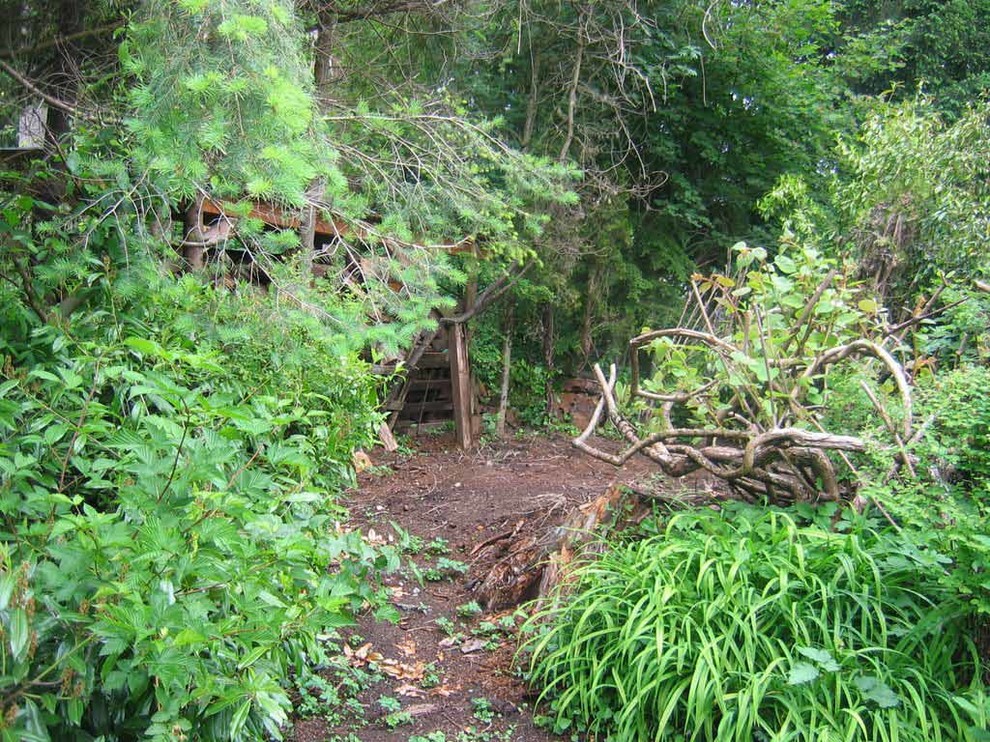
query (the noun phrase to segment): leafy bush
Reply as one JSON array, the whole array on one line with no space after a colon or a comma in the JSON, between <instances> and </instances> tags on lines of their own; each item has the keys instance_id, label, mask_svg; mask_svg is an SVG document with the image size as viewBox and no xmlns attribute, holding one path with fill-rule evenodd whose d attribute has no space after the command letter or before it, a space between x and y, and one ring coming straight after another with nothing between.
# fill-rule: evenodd
<instances>
[{"instance_id":1,"label":"leafy bush","mask_svg":"<svg viewBox=\"0 0 990 742\"><path fill-rule=\"evenodd\" d=\"M619 546L578 568L562 593L530 623L531 680L543 688L541 699L551 699L559 731L574 724L611 739L772 740L821 740L825 739L914 740L964 739L985 723L986 706L979 707L979 661L966 633L960 604L939 585L943 557L916 547L894 532L877 530L864 522L840 521L840 533L818 525L801 525L784 512L728 504L721 513L705 510L674 515L662 535ZM971 682L970 699L962 689Z\"/></svg>"},{"instance_id":2,"label":"leafy bush","mask_svg":"<svg viewBox=\"0 0 990 742\"><path fill-rule=\"evenodd\" d=\"M919 417L926 419L924 434L913 444L912 453L916 459L917 478L893 481L878 471L865 491L883 506L915 539L952 557L941 577L942 581L968 603L968 610L985 623L990 615L990 538L987 534L990 521L990 400L986 392L990 382L990 368L978 366L961 367L922 376L916 387Z\"/></svg>"},{"instance_id":3,"label":"leafy bush","mask_svg":"<svg viewBox=\"0 0 990 742\"><path fill-rule=\"evenodd\" d=\"M919 95L915 100L898 103L873 103L864 121L852 135L842 135L834 152L835 166L824 171L824 192L816 198L807 181L787 174L759 205L765 217L779 217L802 238L822 245L829 255L854 255L861 277L871 279L897 320L906 318L919 293L929 294L947 278L986 278L990 269L985 248L987 208L990 198L985 170L985 154L990 137L985 101L977 102L954 122L947 122L930 99Z\"/></svg>"},{"instance_id":4,"label":"leafy bush","mask_svg":"<svg viewBox=\"0 0 990 742\"><path fill-rule=\"evenodd\" d=\"M942 478L951 482L966 485L974 494L982 491L985 495L990 489L990 398L986 393L990 385L990 368L978 366L965 366L922 380L918 387L919 410L933 419L920 448L919 454L933 466L940 466Z\"/></svg>"},{"instance_id":5,"label":"leafy bush","mask_svg":"<svg viewBox=\"0 0 990 742\"><path fill-rule=\"evenodd\" d=\"M375 385L369 370L347 350L348 340L331 336L309 318L269 306L263 299L220 294L192 278L176 281L138 264L118 278L102 303L64 324L37 325L28 336L0 336L5 380L0 385L0 616L4 633L0 687L5 738L51 739L277 739L291 705L286 689L292 675L304 676L322 634L348 621L352 611L376 596L372 575L392 561L337 525L344 514L334 496L349 479L352 448L367 443L375 422ZM280 342L270 342L277 317Z\"/></svg>"}]
</instances>

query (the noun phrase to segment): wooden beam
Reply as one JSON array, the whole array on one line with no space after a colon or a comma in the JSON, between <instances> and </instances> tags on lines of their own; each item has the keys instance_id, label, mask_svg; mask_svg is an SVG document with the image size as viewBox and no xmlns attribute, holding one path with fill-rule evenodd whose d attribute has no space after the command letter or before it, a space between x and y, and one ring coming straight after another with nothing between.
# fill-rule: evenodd
<instances>
[{"instance_id":1,"label":"wooden beam","mask_svg":"<svg viewBox=\"0 0 990 742\"><path fill-rule=\"evenodd\" d=\"M301 210L287 210L277 205L265 202L251 202L251 209L247 217L258 219L270 226L287 229L301 229L303 222ZM327 221L321 218L315 218L315 234L324 237L338 237L376 242L388 242L387 238L359 226L349 224L340 220ZM466 237L454 242L444 243L434 246L450 254L469 252L477 253L478 249L472 237ZM204 198L201 210L202 214L211 217L226 217L233 220L237 218L227 212L222 202L215 199ZM401 262L404 258L401 251L396 256Z\"/></svg>"},{"instance_id":2,"label":"wooden beam","mask_svg":"<svg viewBox=\"0 0 990 742\"><path fill-rule=\"evenodd\" d=\"M436 412L449 412L454 409L453 402L449 399L420 402L408 402L404 405L403 410L409 418L413 419L418 417L421 413Z\"/></svg>"},{"instance_id":3,"label":"wooden beam","mask_svg":"<svg viewBox=\"0 0 990 742\"><path fill-rule=\"evenodd\" d=\"M470 449L473 444L471 417L471 394L470 371L468 358L465 325L455 323L447 328L449 336L449 352L456 439L457 444L464 450Z\"/></svg>"},{"instance_id":4,"label":"wooden beam","mask_svg":"<svg viewBox=\"0 0 990 742\"><path fill-rule=\"evenodd\" d=\"M448 353L445 351L436 352L432 351L423 354L416 365L416 370L427 369L436 369L449 367Z\"/></svg>"},{"instance_id":5,"label":"wooden beam","mask_svg":"<svg viewBox=\"0 0 990 742\"><path fill-rule=\"evenodd\" d=\"M302 225L302 214L291 211L287 211L278 206L262 202L254 202L248 217L262 220L266 225L289 229L299 229ZM318 218L314 220L315 233L326 236L334 236L354 232L342 222L331 222ZM220 202L213 199L204 199L202 207L203 214L216 217L229 215Z\"/></svg>"}]
</instances>

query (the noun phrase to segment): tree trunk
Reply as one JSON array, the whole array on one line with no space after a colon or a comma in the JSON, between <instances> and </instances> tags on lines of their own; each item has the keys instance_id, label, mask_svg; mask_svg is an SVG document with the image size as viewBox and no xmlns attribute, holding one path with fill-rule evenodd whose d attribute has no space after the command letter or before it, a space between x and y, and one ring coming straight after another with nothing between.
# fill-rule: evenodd
<instances>
[{"instance_id":1,"label":"tree trunk","mask_svg":"<svg viewBox=\"0 0 990 742\"><path fill-rule=\"evenodd\" d=\"M325 111L332 96L332 85L340 76L340 71L333 54L336 43L337 27L336 15L321 7L318 16L318 26L314 50L314 79L317 102L320 109Z\"/></svg>"},{"instance_id":2,"label":"tree trunk","mask_svg":"<svg viewBox=\"0 0 990 742\"><path fill-rule=\"evenodd\" d=\"M588 8L582 8L578 22L578 30L577 49L570 82L568 89L568 107L565 125L566 131L564 140L558 158L559 162L563 163L567 161L574 137L576 110L577 112L577 94L580 81L586 41L584 25Z\"/></svg>"},{"instance_id":3,"label":"tree trunk","mask_svg":"<svg viewBox=\"0 0 990 742\"><path fill-rule=\"evenodd\" d=\"M77 57L79 52L77 43L72 41L63 41L56 46L56 56L53 70L49 77L48 92L56 98L70 105L76 103L79 81L79 61ZM74 0L61 0L58 6L58 16L55 20L57 25L57 36L62 38L75 37L83 28L87 3ZM53 106L48 106L46 134L49 143L55 145L59 138L70 131L71 123L69 112Z\"/></svg>"},{"instance_id":4,"label":"tree trunk","mask_svg":"<svg viewBox=\"0 0 990 742\"><path fill-rule=\"evenodd\" d=\"M496 433L499 439L504 439L510 384L512 337L514 327L514 305L509 305L503 327L504 336L503 351L503 370L501 384L500 399L496 427Z\"/></svg>"},{"instance_id":5,"label":"tree trunk","mask_svg":"<svg viewBox=\"0 0 990 742\"><path fill-rule=\"evenodd\" d=\"M588 366L593 348L593 331L597 293L601 274L601 265L596 263L590 270L584 300L584 306L580 344L581 351L583 356L582 367Z\"/></svg>"},{"instance_id":6,"label":"tree trunk","mask_svg":"<svg viewBox=\"0 0 990 742\"><path fill-rule=\"evenodd\" d=\"M520 145L520 149L524 152L529 152L538 111L540 54L539 49L533 50L530 89L527 105L526 116Z\"/></svg>"},{"instance_id":7,"label":"tree trunk","mask_svg":"<svg viewBox=\"0 0 990 742\"><path fill-rule=\"evenodd\" d=\"M548 415L552 412L554 406L552 381L555 361L555 316L553 304L544 304L542 321L543 327L543 352L547 373L547 377L545 393L546 397L546 411Z\"/></svg>"}]
</instances>

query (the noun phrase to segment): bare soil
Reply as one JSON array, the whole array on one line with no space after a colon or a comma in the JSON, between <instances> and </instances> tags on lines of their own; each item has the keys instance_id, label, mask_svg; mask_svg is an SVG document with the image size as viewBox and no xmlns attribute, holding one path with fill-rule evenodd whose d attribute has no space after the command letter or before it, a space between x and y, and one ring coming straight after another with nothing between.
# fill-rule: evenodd
<instances>
[{"instance_id":1,"label":"bare soil","mask_svg":"<svg viewBox=\"0 0 990 742\"><path fill-rule=\"evenodd\" d=\"M352 665L378 671L379 680L357 696L364 713L333 725L321 718L300 719L291 737L298 742L322 742L326 740L405 741L415 735L448 742L544 741L559 739L533 723L533 697L513 663L517 637L513 626L523 619L515 609L469 616L465 606L478 598L474 590L485 577L498 550L485 546L545 532L576 507L594 499L615 483L643 484L656 471L645 464L631 464L620 471L576 451L564 437L517 439L467 452L455 450L448 437L421 437L414 440L415 452L371 452L372 467L359 475L359 487L346 497L354 525L372 538L399 544L417 536L421 552L410 555L423 575L436 568L440 555L426 551L426 545L448 543L446 558L469 565L466 574L450 573L441 581L417 580L408 568L386 580L402 619L396 625L363 615L351 633L346 652ZM383 708L380 699L385 696L401 704L402 717Z\"/></svg>"}]
</instances>

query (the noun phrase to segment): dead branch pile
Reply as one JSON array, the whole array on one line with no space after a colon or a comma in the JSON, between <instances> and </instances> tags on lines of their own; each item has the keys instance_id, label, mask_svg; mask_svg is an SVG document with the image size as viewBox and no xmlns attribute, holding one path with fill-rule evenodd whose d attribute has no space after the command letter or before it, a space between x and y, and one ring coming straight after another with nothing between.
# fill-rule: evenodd
<instances>
[{"instance_id":1,"label":"dead branch pile","mask_svg":"<svg viewBox=\"0 0 990 742\"><path fill-rule=\"evenodd\" d=\"M828 388L829 375L840 362L848 361L859 374L859 385L889 438L883 445L894 451L900 468L912 469L907 447L914 438L910 384L904 368L884 345L895 333L879 324L874 303L860 299L861 314L847 311L857 305L857 295L837 269L804 285L807 290L801 295L799 269L790 267L785 276L772 267L734 277L694 277L695 315L704 328L680 327L647 332L630 340L632 414L624 413L617 400L615 365L607 378L599 365L593 369L602 395L589 423L573 444L582 451L619 468L634 455L646 456L671 478L702 470L723 481L740 496L779 502L853 498L857 475L850 456L867 450L867 441L858 436L829 431L823 423L821 401ZM683 367L697 368L694 387L663 390L645 388L640 375L640 351L651 351L662 365L678 354ZM757 289L774 281L785 282L801 299L784 306L754 299ZM605 417L624 441L621 450L591 438ZM842 305L847 326L840 328L829 308Z\"/></svg>"},{"instance_id":2,"label":"dead branch pile","mask_svg":"<svg viewBox=\"0 0 990 742\"><path fill-rule=\"evenodd\" d=\"M938 304L941 290L917 305L907 320L887 325L873 300L863 297L838 267L823 278L811 270L802 278L799 268L787 272L786 281L796 286L805 281L800 303L742 302L739 297L759 293L751 288L773 282L773 270L762 269L748 292L738 290L745 277L695 277L693 316L704 329L685 326L644 333L630 341L631 379L629 398L640 405L619 406L616 367L612 365L607 378L599 365L593 367L601 396L585 429L574 441L575 447L618 468L638 454L652 461L669 477L697 476L728 485L720 494L785 502L844 498L862 504L856 491L860 478L852 459L869 448L866 438L827 430L825 410L831 373L846 362L885 440L878 443L893 455L892 477L900 470L915 476L910 450L933 420L914 426L910 375L896 357L906 349L905 336L912 327L959 303ZM548 594L551 588L567 579L568 567L578 555L593 555L607 533L638 522L664 494L610 487L602 496L570 512L558 528L518 539L519 527L483 542L476 550L487 566L478 582L479 599L494 610ZM655 366L667 351L680 353L684 364L703 371L692 377L694 384L662 392L641 377L640 354L653 350ZM620 433L622 444L592 437L606 419ZM916 373L929 364L925 359L914 359L906 366ZM824 301L840 309L841 317L819 306ZM977 291L990 291L990 286L976 281Z\"/></svg>"}]
</instances>

